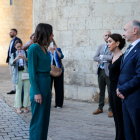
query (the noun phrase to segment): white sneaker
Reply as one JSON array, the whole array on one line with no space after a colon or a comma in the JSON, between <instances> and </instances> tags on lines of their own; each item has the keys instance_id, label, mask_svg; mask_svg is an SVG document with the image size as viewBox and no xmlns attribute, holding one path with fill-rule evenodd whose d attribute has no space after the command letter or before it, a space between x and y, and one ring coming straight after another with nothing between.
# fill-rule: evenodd
<instances>
[{"instance_id":1,"label":"white sneaker","mask_svg":"<svg viewBox=\"0 0 140 140\"><path fill-rule=\"evenodd\" d=\"M62 107L57 107L57 109L60 109Z\"/></svg>"}]
</instances>

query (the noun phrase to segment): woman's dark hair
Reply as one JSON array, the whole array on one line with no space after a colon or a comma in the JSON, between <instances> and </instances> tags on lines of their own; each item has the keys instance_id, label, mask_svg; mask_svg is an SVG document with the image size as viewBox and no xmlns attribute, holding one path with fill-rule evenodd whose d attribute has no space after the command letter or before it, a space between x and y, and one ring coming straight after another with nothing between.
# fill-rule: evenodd
<instances>
[{"instance_id":1,"label":"woman's dark hair","mask_svg":"<svg viewBox=\"0 0 140 140\"><path fill-rule=\"evenodd\" d=\"M54 39L53 40L53 45L57 46L57 45Z\"/></svg>"},{"instance_id":2,"label":"woman's dark hair","mask_svg":"<svg viewBox=\"0 0 140 140\"><path fill-rule=\"evenodd\" d=\"M119 34L115 33L108 36L111 38L116 42L120 41L118 42L120 42L119 46L118 46L121 51L124 47L126 43L124 38L121 38L123 37Z\"/></svg>"},{"instance_id":3,"label":"woman's dark hair","mask_svg":"<svg viewBox=\"0 0 140 140\"><path fill-rule=\"evenodd\" d=\"M14 45L16 46L16 44L20 43L22 46L22 43L23 45L22 40L18 39L20 40L16 40Z\"/></svg>"},{"instance_id":4,"label":"woman's dark hair","mask_svg":"<svg viewBox=\"0 0 140 140\"><path fill-rule=\"evenodd\" d=\"M32 35L31 33L30 39L32 39L32 38L35 34L34 32Z\"/></svg>"},{"instance_id":5,"label":"woman's dark hair","mask_svg":"<svg viewBox=\"0 0 140 140\"><path fill-rule=\"evenodd\" d=\"M50 36L52 35L53 31L53 29L51 25L43 23L41 23L37 25L35 32L34 43L37 43L41 46L47 46L47 48L50 44Z\"/></svg>"}]
</instances>

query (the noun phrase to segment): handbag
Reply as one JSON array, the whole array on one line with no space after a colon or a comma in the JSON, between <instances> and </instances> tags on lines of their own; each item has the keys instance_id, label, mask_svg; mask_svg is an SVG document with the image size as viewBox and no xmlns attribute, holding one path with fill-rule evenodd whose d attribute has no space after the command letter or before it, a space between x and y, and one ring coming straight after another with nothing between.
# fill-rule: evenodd
<instances>
[{"instance_id":1,"label":"handbag","mask_svg":"<svg viewBox=\"0 0 140 140\"><path fill-rule=\"evenodd\" d=\"M54 77L59 77L60 76L62 72L62 68L60 68L54 65L51 65L51 69L50 74Z\"/></svg>"},{"instance_id":2,"label":"handbag","mask_svg":"<svg viewBox=\"0 0 140 140\"><path fill-rule=\"evenodd\" d=\"M22 73L21 78L23 80L28 80L29 78L29 73Z\"/></svg>"}]
</instances>

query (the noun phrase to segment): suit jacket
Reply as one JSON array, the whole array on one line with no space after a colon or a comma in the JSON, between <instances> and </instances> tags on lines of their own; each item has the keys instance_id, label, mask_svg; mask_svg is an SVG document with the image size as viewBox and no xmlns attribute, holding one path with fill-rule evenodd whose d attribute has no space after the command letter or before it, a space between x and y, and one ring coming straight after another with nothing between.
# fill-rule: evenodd
<instances>
[{"instance_id":1,"label":"suit jacket","mask_svg":"<svg viewBox=\"0 0 140 140\"><path fill-rule=\"evenodd\" d=\"M98 71L100 64L102 64L104 60L108 61L105 63L104 64L104 69L107 76L109 76L109 71L108 67L112 59L113 55L113 53L109 51L109 50L108 48L106 52L104 56L105 44L103 44L99 46L96 53L94 57L94 61L98 62L97 69L97 73L98 75ZM102 60L100 60L99 55L104 55Z\"/></svg>"},{"instance_id":2,"label":"suit jacket","mask_svg":"<svg viewBox=\"0 0 140 140\"><path fill-rule=\"evenodd\" d=\"M122 59L120 70L120 74L117 88L119 88L119 90L123 95L125 98L125 99L121 101L123 102L128 106L130 106L136 108L140 108L140 41L129 53L126 57L123 63L123 56Z\"/></svg>"},{"instance_id":3,"label":"suit jacket","mask_svg":"<svg viewBox=\"0 0 140 140\"><path fill-rule=\"evenodd\" d=\"M21 40L17 37L15 37L14 42L11 49L11 54L15 52L16 51L15 44L16 39L17 40ZM9 56L10 44L9 46L8 53L6 61L6 63L9 63L9 60L10 56Z\"/></svg>"}]
</instances>

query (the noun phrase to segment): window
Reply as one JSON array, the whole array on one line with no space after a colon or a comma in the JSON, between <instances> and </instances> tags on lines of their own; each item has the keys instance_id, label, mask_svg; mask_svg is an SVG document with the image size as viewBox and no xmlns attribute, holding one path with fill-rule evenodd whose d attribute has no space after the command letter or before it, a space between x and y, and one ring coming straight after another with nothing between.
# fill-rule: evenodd
<instances>
[{"instance_id":1,"label":"window","mask_svg":"<svg viewBox=\"0 0 140 140\"><path fill-rule=\"evenodd\" d=\"M13 0L10 0L10 5L13 5Z\"/></svg>"}]
</instances>

